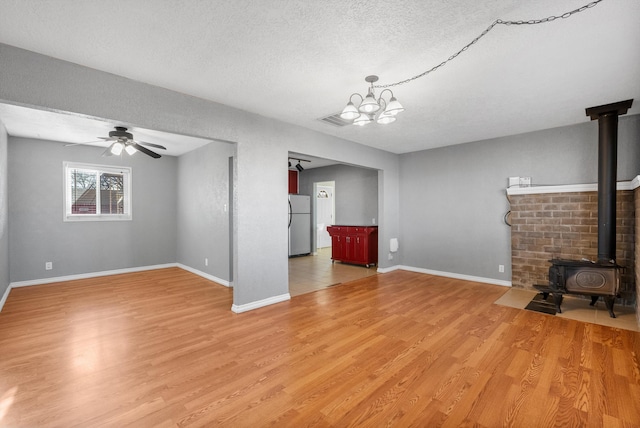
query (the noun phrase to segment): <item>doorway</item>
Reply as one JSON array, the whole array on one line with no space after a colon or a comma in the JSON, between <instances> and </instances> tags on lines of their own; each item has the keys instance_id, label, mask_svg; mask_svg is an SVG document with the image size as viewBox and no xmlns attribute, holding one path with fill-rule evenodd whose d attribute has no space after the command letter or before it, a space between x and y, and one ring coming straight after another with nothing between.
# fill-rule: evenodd
<instances>
[{"instance_id":1,"label":"doorway","mask_svg":"<svg viewBox=\"0 0 640 428\"><path fill-rule=\"evenodd\" d=\"M313 218L315 219L316 243L315 253L322 249L326 249L331 247L331 238L327 231L327 226L334 225L335 213L335 181L326 181L324 182L318 182L314 183L314 189L315 203L313 207Z\"/></svg>"},{"instance_id":2,"label":"doorway","mask_svg":"<svg viewBox=\"0 0 640 428\"><path fill-rule=\"evenodd\" d=\"M332 261L332 253L331 238L326 230L327 226L340 224L349 225L375 225L378 217L379 171L374 169L345 164L289 151L289 157L296 159L305 159L304 170L298 170L298 194L310 196L311 216L308 232L311 241L310 246L311 256L289 258L289 292L292 297L349 282L363 277L377 274L377 269L363 266Z\"/></svg>"}]
</instances>

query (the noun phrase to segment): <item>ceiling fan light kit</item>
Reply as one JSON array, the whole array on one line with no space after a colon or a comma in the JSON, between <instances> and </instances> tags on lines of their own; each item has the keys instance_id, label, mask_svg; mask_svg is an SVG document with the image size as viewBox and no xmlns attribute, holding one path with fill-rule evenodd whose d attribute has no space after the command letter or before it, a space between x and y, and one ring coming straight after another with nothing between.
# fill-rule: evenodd
<instances>
[{"instance_id":1,"label":"ceiling fan light kit","mask_svg":"<svg viewBox=\"0 0 640 428\"><path fill-rule=\"evenodd\" d=\"M125 148L125 151L130 155L132 155L137 152L137 149L131 145L127 145Z\"/></svg>"},{"instance_id":2,"label":"ceiling fan light kit","mask_svg":"<svg viewBox=\"0 0 640 428\"><path fill-rule=\"evenodd\" d=\"M117 156L121 154L124 148L124 144L123 144L118 141L116 142L115 142L110 146L109 151L112 155L116 155Z\"/></svg>"}]
</instances>

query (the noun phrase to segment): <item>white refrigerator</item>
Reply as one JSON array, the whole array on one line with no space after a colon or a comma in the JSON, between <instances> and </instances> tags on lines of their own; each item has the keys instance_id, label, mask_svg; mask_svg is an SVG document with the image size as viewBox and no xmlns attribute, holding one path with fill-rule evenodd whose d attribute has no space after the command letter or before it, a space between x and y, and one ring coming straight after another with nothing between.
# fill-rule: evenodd
<instances>
[{"instance_id":1,"label":"white refrigerator","mask_svg":"<svg viewBox=\"0 0 640 428\"><path fill-rule=\"evenodd\" d=\"M289 257L310 254L311 252L311 221L310 196L306 195L301 195L289 194L289 242L288 249Z\"/></svg>"}]
</instances>

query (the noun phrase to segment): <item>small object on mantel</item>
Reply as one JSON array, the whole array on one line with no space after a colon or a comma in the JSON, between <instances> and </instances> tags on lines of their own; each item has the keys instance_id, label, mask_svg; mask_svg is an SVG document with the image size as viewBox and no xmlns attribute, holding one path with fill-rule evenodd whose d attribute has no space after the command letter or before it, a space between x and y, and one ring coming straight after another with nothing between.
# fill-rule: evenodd
<instances>
[{"instance_id":1,"label":"small object on mantel","mask_svg":"<svg viewBox=\"0 0 640 428\"><path fill-rule=\"evenodd\" d=\"M529 175L529 177L521 177L517 176L519 177L508 177L508 188L515 187L531 187L532 183L532 179Z\"/></svg>"}]
</instances>

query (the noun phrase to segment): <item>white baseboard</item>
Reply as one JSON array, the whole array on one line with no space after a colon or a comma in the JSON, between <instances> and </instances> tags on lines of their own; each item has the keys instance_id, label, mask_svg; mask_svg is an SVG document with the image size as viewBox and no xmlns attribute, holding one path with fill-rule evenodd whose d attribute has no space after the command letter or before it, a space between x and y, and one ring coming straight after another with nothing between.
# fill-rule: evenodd
<instances>
[{"instance_id":1,"label":"white baseboard","mask_svg":"<svg viewBox=\"0 0 640 428\"><path fill-rule=\"evenodd\" d=\"M262 307L289 300L291 299L290 293L286 293L281 295L275 296L265 299L241 305L232 304L231 310L236 313L241 313L260 308Z\"/></svg>"},{"instance_id":2,"label":"white baseboard","mask_svg":"<svg viewBox=\"0 0 640 428\"><path fill-rule=\"evenodd\" d=\"M177 263L177 267L209 280L227 287L231 287L230 282L201 271L180 263Z\"/></svg>"},{"instance_id":3,"label":"white baseboard","mask_svg":"<svg viewBox=\"0 0 640 428\"><path fill-rule=\"evenodd\" d=\"M400 265L398 269L427 274L432 275L464 280L476 282L486 283L496 285L511 287L512 285L511 281L507 281L490 278L479 277L461 274L446 272L414 267Z\"/></svg>"},{"instance_id":4,"label":"white baseboard","mask_svg":"<svg viewBox=\"0 0 640 428\"><path fill-rule=\"evenodd\" d=\"M2 297L1 299L0 297L0 313L8 297L12 287L11 284L9 284L6 289Z\"/></svg>"},{"instance_id":5,"label":"white baseboard","mask_svg":"<svg viewBox=\"0 0 640 428\"><path fill-rule=\"evenodd\" d=\"M378 267L377 270L378 273L388 273L397 270L401 269L402 268L398 265L394 265L394 266L383 268Z\"/></svg>"},{"instance_id":6,"label":"white baseboard","mask_svg":"<svg viewBox=\"0 0 640 428\"><path fill-rule=\"evenodd\" d=\"M222 279L182 264L178 263L163 264L113 270L87 273L64 276L45 278L33 280L13 282L9 284L9 288L13 288L20 287L68 281L121 274L168 268L177 267L195 274L204 278L225 286L229 288L230 282ZM6 294L8 295L8 290Z\"/></svg>"},{"instance_id":7,"label":"white baseboard","mask_svg":"<svg viewBox=\"0 0 640 428\"><path fill-rule=\"evenodd\" d=\"M113 275L174 267L178 267L202 277L227 287L233 286L230 282L182 264L178 263L167 264L121 269L81 274L14 282L10 283L4 294L0 300L0 312L4 305L12 288L44 284ZM397 270L405 270L414 272L465 280L510 287L512 285L510 281L506 281L440 271L401 265L396 265L385 268L378 268L376 272L383 273L388 273ZM241 305L237 305L233 304L231 310L236 313L241 313L289 300L292 298L288 292L284 294L253 302Z\"/></svg>"},{"instance_id":8,"label":"white baseboard","mask_svg":"<svg viewBox=\"0 0 640 428\"><path fill-rule=\"evenodd\" d=\"M71 275L65 276L45 278L33 280L13 282L9 284L12 288L45 284L91 278L128 273L140 272L143 271L168 268L174 267L178 267L178 263L170 263L165 264L137 267L120 269Z\"/></svg>"}]
</instances>

